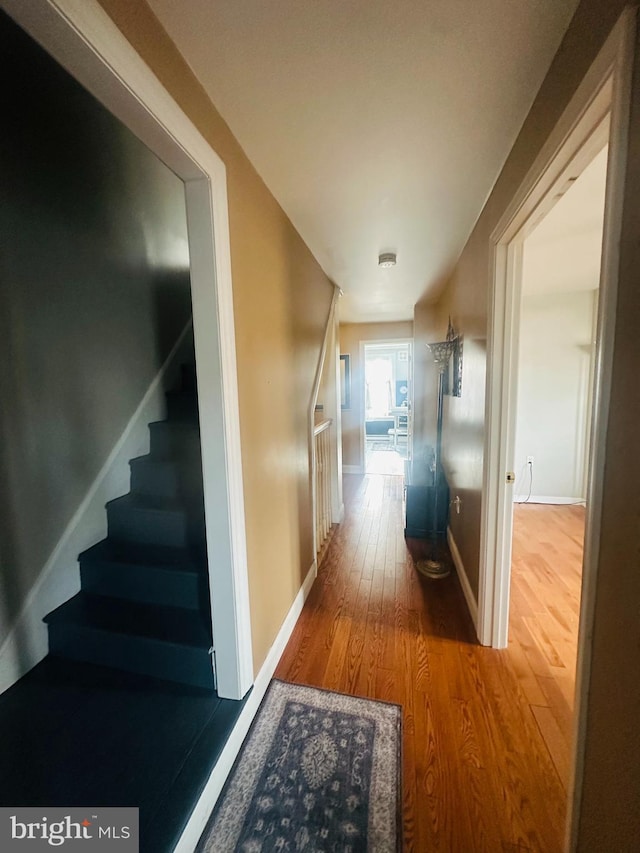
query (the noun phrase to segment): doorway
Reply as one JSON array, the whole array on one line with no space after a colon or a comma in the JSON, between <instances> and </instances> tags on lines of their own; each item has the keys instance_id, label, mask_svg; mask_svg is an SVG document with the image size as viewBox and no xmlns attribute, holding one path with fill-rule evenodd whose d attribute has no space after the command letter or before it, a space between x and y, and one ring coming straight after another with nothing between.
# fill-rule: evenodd
<instances>
[{"instance_id":1,"label":"doorway","mask_svg":"<svg viewBox=\"0 0 640 853\"><path fill-rule=\"evenodd\" d=\"M403 475L405 463L410 457L412 426L411 421L411 401L412 352L410 341L389 341L363 344L364 384L364 421L363 425L365 474Z\"/></svg>"},{"instance_id":2,"label":"doorway","mask_svg":"<svg viewBox=\"0 0 640 853\"><path fill-rule=\"evenodd\" d=\"M198 387L207 546L213 630L212 665L216 668L218 696L238 700L244 697L254 683L247 568L242 469L238 423L239 418L225 166L99 6L56 0L55 6L43 0L27 4L11 0L0 3L13 19L155 154L185 183L191 266L191 291Z\"/></svg>"},{"instance_id":3,"label":"doorway","mask_svg":"<svg viewBox=\"0 0 640 853\"><path fill-rule=\"evenodd\" d=\"M572 174L554 198L554 205L523 240L515 426L513 526L508 647L516 653L533 691L540 692L532 705L542 717L538 725L564 787L568 791L573 730L575 683L589 468L589 441L593 396L597 326L596 322L600 276L608 148L606 144L581 173Z\"/></svg>"},{"instance_id":4,"label":"doorway","mask_svg":"<svg viewBox=\"0 0 640 853\"><path fill-rule=\"evenodd\" d=\"M489 315L487 380L478 613L478 637L484 645L503 648L507 645L510 589L511 541L513 510L515 407L523 242L535 225L553 205L553 199L569 177L580 173L609 142L595 361L594 392L589 455L588 490L580 604L574 744L570 758L570 814L567 826L567 847L574 845L579 821L583 781L588 702L591 679L591 657L601 541L606 450L606 429L610 414L622 228L627 171L627 158L635 35L635 12L630 8L623 13L491 235L492 250Z\"/></svg>"},{"instance_id":5,"label":"doorway","mask_svg":"<svg viewBox=\"0 0 640 853\"><path fill-rule=\"evenodd\" d=\"M612 341L612 320L615 310L618 252L618 234L622 213L624 161L621 156L624 146L629 85L630 16L623 16L545 144L531 170L491 235L493 254L490 273L492 280L488 348L489 352L481 530L478 613L478 637L483 644L497 648L506 648L508 635L514 485L520 473L514 469L518 354L524 242L570 186L609 142L602 266L597 315L598 339L596 344L591 452L588 488L599 499L599 487L604 461L598 439L608 403ZM584 562L588 565L597 546L598 526L588 526ZM592 496L588 517L600 511ZM588 577L582 590L589 592ZM546 333L540 346L550 338Z\"/></svg>"}]
</instances>

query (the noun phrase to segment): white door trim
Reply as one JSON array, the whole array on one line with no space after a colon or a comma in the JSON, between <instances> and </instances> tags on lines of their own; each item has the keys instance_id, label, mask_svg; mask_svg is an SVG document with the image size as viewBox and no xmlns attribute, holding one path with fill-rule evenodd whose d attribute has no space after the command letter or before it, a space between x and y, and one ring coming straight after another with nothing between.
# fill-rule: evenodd
<instances>
[{"instance_id":1,"label":"white door trim","mask_svg":"<svg viewBox=\"0 0 640 853\"><path fill-rule=\"evenodd\" d=\"M574 169L579 171L603 145L609 134L609 115L612 115L607 184L607 205L599 311L600 335L604 337L611 324L606 321L611 311L615 312L615 264L604 259L615 252L615 225L620 226L616 202L621 196L618 185L628 110L621 109L620 92L629 88L629 45L634 30L635 14L629 9L621 17L534 163L491 237L492 245L488 315L489 319L483 490L481 529L479 604L479 639L485 645L501 648L507 646L513 504L512 487L506 483L507 474L513 467L522 252L522 244L526 236L552 205L554 195ZM604 343L596 360L596 369L592 436L598 435L598 424L606 422L611 349ZM591 479L596 482L601 473L597 465L591 465ZM590 558L585 550L585 567Z\"/></svg>"},{"instance_id":2,"label":"white door trim","mask_svg":"<svg viewBox=\"0 0 640 853\"><path fill-rule=\"evenodd\" d=\"M213 628L219 695L239 700L253 684L253 672L239 418L225 165L96 1L85 0L0 0L0 5L73 76L127 126L185 182L191 262L191 282L198 381L207 538Z\"/></svg>"}]
</instances>

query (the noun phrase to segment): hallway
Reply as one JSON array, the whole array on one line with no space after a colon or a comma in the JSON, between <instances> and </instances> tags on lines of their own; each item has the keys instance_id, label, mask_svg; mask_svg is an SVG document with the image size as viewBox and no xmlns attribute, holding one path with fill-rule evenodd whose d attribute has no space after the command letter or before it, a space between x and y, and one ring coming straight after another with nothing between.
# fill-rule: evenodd
<instances>
[{"instance_id":1,"label":"hallway","mask_svg":"<svg viewBox=\"0 0 640 853\"><path fill-rule=\"evenodd\" d=\"M276 677L403 705L403 739L404 847L405 851L456 853L509 851L553 853L562 849L566 803L564 789L531 710L521 678L521 659L511 650L492 650L478 646L456 574L439 581L428 581L417 574L411 561L424 553L424 541L404 541L401 477L344 475L345 521L335 532L313 588L276 672Z\"/></svg>"}]
</instances>

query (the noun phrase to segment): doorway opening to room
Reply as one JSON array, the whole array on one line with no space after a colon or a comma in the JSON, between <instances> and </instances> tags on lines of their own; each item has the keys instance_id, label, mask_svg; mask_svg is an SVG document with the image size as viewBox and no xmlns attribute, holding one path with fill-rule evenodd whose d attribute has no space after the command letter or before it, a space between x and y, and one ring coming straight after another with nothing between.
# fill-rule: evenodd
<instances>
[{"instance_id":1,"label":"doorway opening to room","mask_svg":"<svg viewBox=\"0 0 640 853\"><path fill-rule=\"evenodd\" d=\"M514 491L508 647L516 651L528 678L531 707L564 788L568 791L573 741L574 702L589 468L589 450L594 386L598 299L602 251L608 148L606 137L594 157L570 174L553 197L553 206L533 223L522 244L521 289L517 357L517 399L515 407Z\"/></svg>"},{"instance_id":2,"label":"doorway opening to room","mask_svg":"<svg viewBox=\"0 0 640 853\"><path fill-rule=\"evenodd\" d=\"M364 421L363 425L365 474L403 475L406 460L411 458L412 418L412 344L409 340L397 341L363 343L364 383Z\"/></svg>"},{"instance_id":3,"label":"doorway opening to room","mask_svg":"<svg viewBox=\"0 0 640 853\"><path fill-rule=\"evenodd\" d=\"M623 212L625 202L633 65L636 32L634 10L624 11L491 234L487 378L477 631L481 644L497 648L506 648L510 635L518 639L510 624L510 609L523 611L519 643L509 645L523 693L568 798L566 846L574 849L580 822L584 776L591 651L600 550L607 446L606 434L611 396ZM528 297L522 286L529 238L607 146L603 222L598 281L596 333L591 381L591 423L583 426L588 463L584 467L586 505L584 531L568 535L567 542L581 576L576 585L580 599L579 614L573 617L576 653L567 651L565 618L555 604L543 608L539 588L532 587L528 602L519 596L511 572L514 511L529 508L514 504L514 494L544 497L542 459L516 441L521 305L527 306ZM548 573L534 553L529 580L546 575L554 578L563 559L554 540L556 525L545 522L537 532L538 549L551 569ZM533 336L537 362L572 333L558 320L555 328L544 322ZM546 377L552 408L557 412L553 436L558 442L569 418L561 412L565 392L559 384L557 364L565 359L556 355L552 374ZM536 640L530 630L539 614L541 630ZM516 468L516 452L524 455L525 472ZM572 685L555 680L572 672ZM548 258L543 269L545 277L552 273ZM578 338L573 342L577 348L588 342ZM573 264L582 262L579 250Z\"/></svg>"}]
</instances>

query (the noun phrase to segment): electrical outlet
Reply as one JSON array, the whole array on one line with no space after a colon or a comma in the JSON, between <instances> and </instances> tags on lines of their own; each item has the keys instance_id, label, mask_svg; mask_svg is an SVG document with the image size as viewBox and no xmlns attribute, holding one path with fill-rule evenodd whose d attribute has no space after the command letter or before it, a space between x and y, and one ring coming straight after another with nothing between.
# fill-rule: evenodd
<instances>
[{"instance_id":1,"label":"electrical outlet","mask_svg":"<svg viewBox=\"0 0 640 853\"><path fill-rule=\"evenodd\" d=\"M534 457L530 455L531 456L527 456L527 464L533 464L534 462Z\"/></svg>"}]
</instances>

